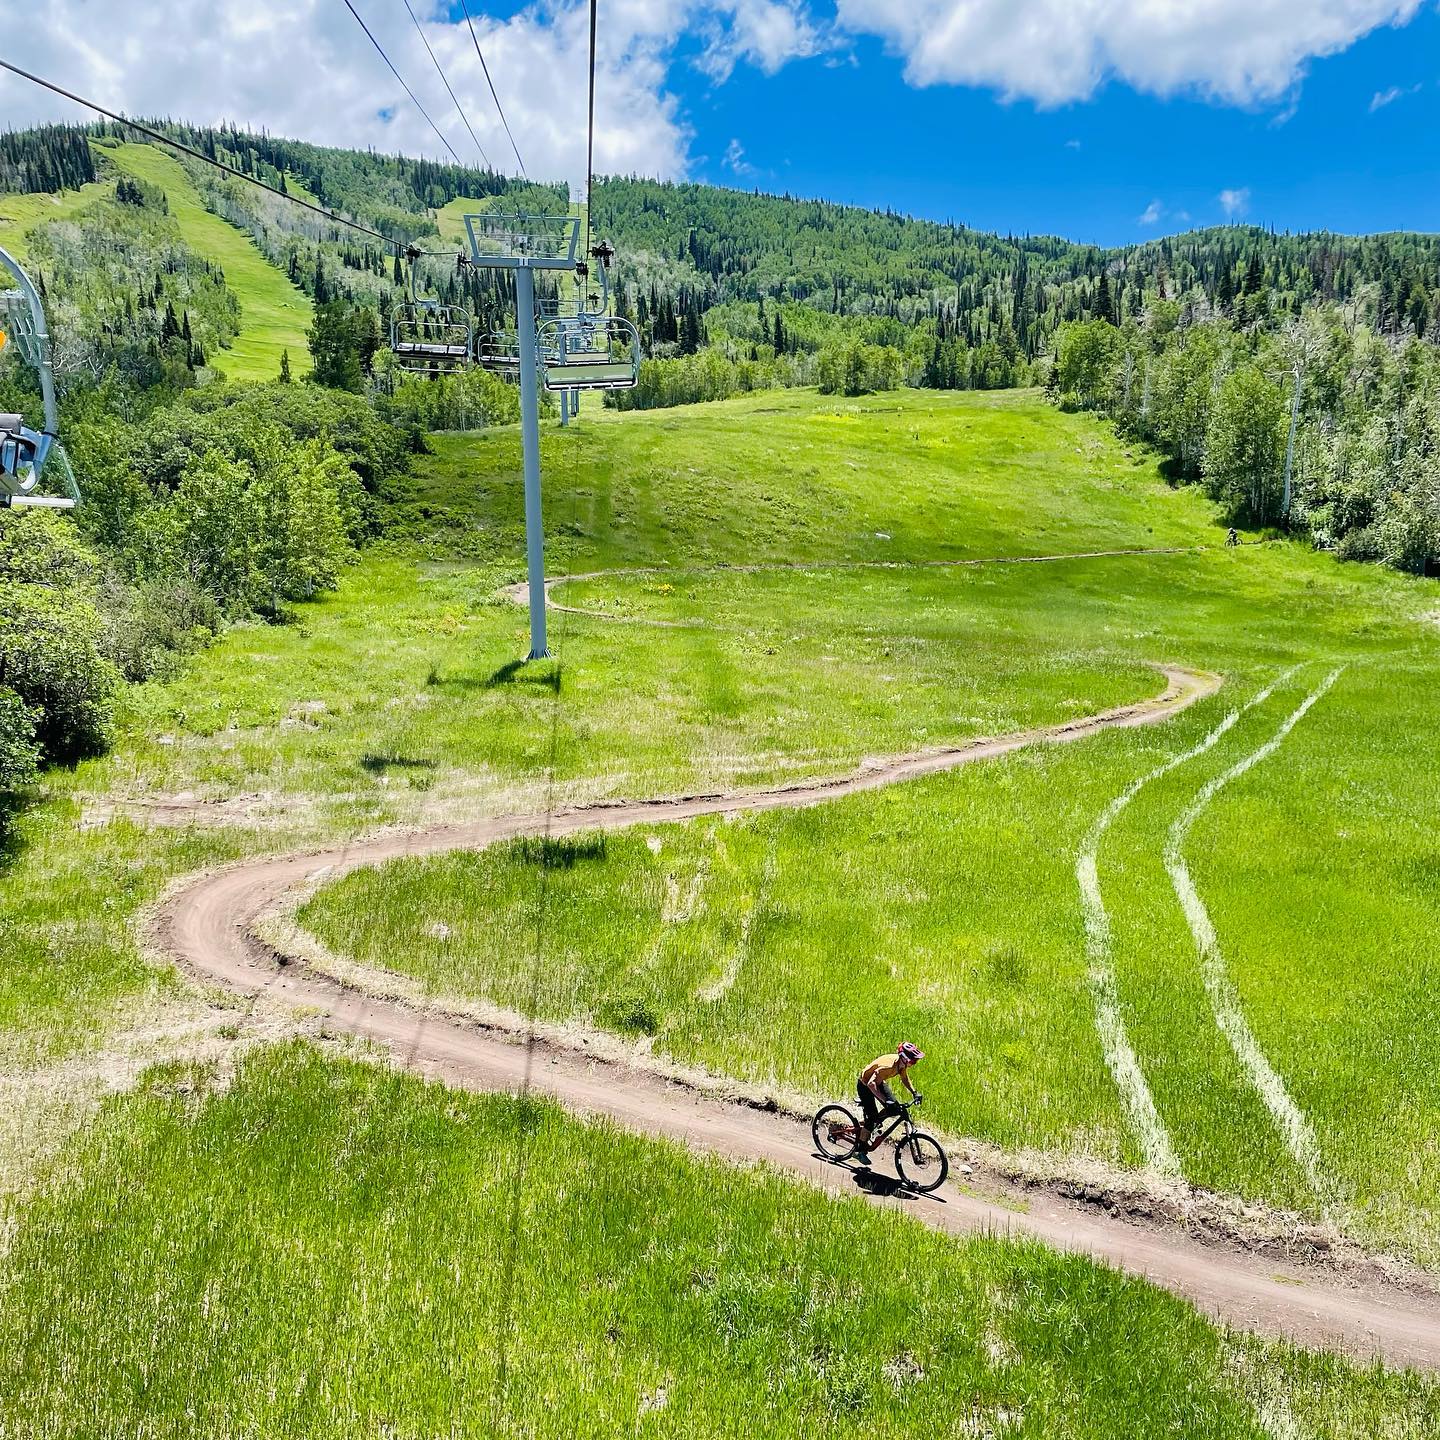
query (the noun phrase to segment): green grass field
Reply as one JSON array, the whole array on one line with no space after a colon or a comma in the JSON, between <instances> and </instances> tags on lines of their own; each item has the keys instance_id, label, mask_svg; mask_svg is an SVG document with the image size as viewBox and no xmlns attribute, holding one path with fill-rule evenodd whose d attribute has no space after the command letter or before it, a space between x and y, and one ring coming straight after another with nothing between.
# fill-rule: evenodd
<instances>
[{"instance_id":1,"label":"green grass field","mask_svg":"<svg viewBox=\"0 0 1440 1440\"><path fill-rule=\"evenodd\" d=\"M1431 744L1440 646L1434 586L1282 546L1044 564L927 570L906 562L1219 543L1211 508L1085 417L1054 414L1036 396L899 395L852 403L790 392L686 411L586 416L544 436L551 572L666 568L562 588L561 599L684 628L554 616L561 664L520 670L525 613L495 592L523 574L517 434L437 437L385 540L291 625L237 627L175 680L130 691L114 753L52 775L18 827L0 888L0 1055L20 1094L52 1090L147 1007L179 1006L187 985L140 952L135 917L173 878L205 865L401 825L545 807L553 752L557 803L786 780L843 770L864 758L1082 714L1160 690L1151 660L1219 669L1227 688L1166 726L1093 738L805 813L622 836L556 870L544 1012L593 1020L680 1059L820 1094L904 1028L922 1033L936 1122L1008 1146L1138 1165L1144 1157L1098 1041L1075 862L1086 829L1124 786L1193 744L1288 666L1304 667L1197 758L1139 792L1098 852L1124 1017L1188 1178L1314 1212L1320 1204L1219 1032L1162 858L1167 833L1203 784L1265 742L1334 664L1349 667L1273 756L1225 788L1196 820L1185 849L1255 1036L1312 1122L1347 1225L1363 1238L1434 1258L1435 1025L1423 971L1435 915ZM900 1404L916 1428L1041 1435L1229 1434L1426 1435L1435 1389L1230 1340L1166 1298L1081 1263L1002 1246L957 1246L760 1178L738 1175L541 1113L523 1209L535 1267L516 1281L535 1332L513 1362L546 1402L512 1433L643 1432L742 1433L761 1402L781 1433L840 1434ZM512 1112L298 1051L255 1062L231 1093L206 1099L163 1075L78 1135L18 1209L0 1272L0 1434L235 1432L248 1416L267 1434L434 1433L493 1385L498 1183L515 1153ZM515 999L508 966L529 957L502 933L535 897L539 868L514 849L354 877L321 895L306 918L339 947L454 994ZM892 1341L880 1321L891 1254L927 1288L914 1340ZM741 1286L719 1309L666 1259L672 1249ZM978 1295L994 1292L1015 1325L990 1346ZM716 1314L765 1323L715 1350ZM927 1376L913 1387L884 1378L903 1348ZM726 573L715 565L808 561L802 572ZM622 1362L607 1331L636 1335L657 1332ZM194 824L158 825L155 801L174 802ZM583 1223L594 1238L570 1250L556 1239Z\"/></svg>"},{"instance_id":2,"label":"green grass field","mask_svg":"<svg viewBox=\"0 0 1440 1440\"><path fill-rule=\"evenodd\" d=\"M816 677L868 666L870 703L911 704L906 750L952 739L959 723L1000 734L1031 718L1013 695L1063 706L1064 677L1150 657L1204 665L1230 677L1225 692L1163 727L1020 756L795 815L696 821L577 846L578 861L556 872L540 1004L547 1018L651 1034L664 1054L810 1097L847 1089L857 1062L910 1034L926 1045L935 1124L1004 1145L1139 1165L1146 1160L1108 1075L1091 996L1076 856L1087 828L1127 783L1196 744L1224 715L1292 664L1303 668L1205 754L1139 796L1100 854L1123 1010L1188 1180L1317 1214L1327 1209L1373 1242L1440 1255L1439 1162L1423 1141L1440 1101L1440 1012L1422 960L1437 912L1431 857L1440 793L1423 758L1435 725L1439 649L1384 578L1292 552L1262 551L944 572L807 571L797 575L692 577L644 604L748 638L752 653L793 646ZM333 950L420 978L426 989L525 1008L536 866L530 846L362 870L322 891L302 917ZM1260 746L1332 665L1350 666L1277 755L1218 798L1187 843L1247 1016L1318 1134L1327 1188L1312 1188L1218 1028L1201 981L1196 949L1160 860L1168 829L1202 783ZM776 746L787 733L752 702L744 714ZM1301 923L1275 897L1296 897Z\"/></svg>"},{"instance_id":3,"label":"green grass field","mask_svg":"<svg viewBox=\"0 0 1440 1440\"><path fill-rule=\"evenodd\" d=\"M277 376L283 351L289 350L292 366L302 373L309 362L307 333L314 313L310 299L260 253L248 235L208 211L179 161L148 144L123 144L106 148L104 154L126 173L163 189L185 242L200 254L222 266L227 284L241 302L240 332L227 350L210 358L213 367L231 379L267 381Z\"/></svg>"},{"instance_id":4,"label":"green grass field","mask_svg":"<svg viewBox=\"0 0 1440 1440\"><path fill-rule=\"evenodd\" d=\"M525 646L525 613L495 591L523 575L518 433L437 438L407 504L395 509L392 538L350 570L336 596L301 608L291 626L239 625L176 680L129 691L114 754L48 777L46 798L21 819L11 871L18 882L0 888L0 1044L15 1054L77 1047L118 1003L175 982L141 962L128 919L171 875L251 851L349 835L373 826L544 806L554 697L548 671L512 672ZM1171 490L1079 416L1053 418L1035 397L904 397L881 406L876 425L894 425L898 413L953 435L948 451L874 452L858 479L838 438L821 443L814 468L797 460L802 437L857 429L808 418L835 408L814 396L786 395L679 414L587 418L569 432L545 431L552 566L575 571L655 559L812 557L826 560L887 554L880 516L913 559L931 552L1008 553L1047 548L1047 537L1013 536L988 515L989 496L1005 485L1032 492L1036 515L1068 511L1077 541L1194 543L1214 535L1204 503ZM917 706L955 738L996 725L1055 719L1155 691L1153 673L1123 656L1065 669L1009 644L1010 680L990 685L981 710L956 709L948 692L914 672L906 686L867 696L859 656L835 679L817 682L814 640L767 656L743 634L659 630L564 617L555 629L566 654L557 759L560 796L573 800L818 774L915 743ZM230 823L154 829L145 802L189 795ZM976 682L984 657L932 649L946 685ZM937 506L932 496L968 457L976 499ZM1004 442L1012 428L1034 439L1034 458ZM748 483L736 477L736 460L768 470ZM1078 447L1087 460L1081 478L1063 463ZM766 459L762 428L774 425L777 457ZM671 723L654 726L648 714L663 704Z\"/></svg>"},{"instance_id":5,"label":"green grass field","mask_svg":"<svg viewBox=\"0 0 1440 1440\"><path fill-rule=\"evenodd\" d=\"M113 1101L63 1160L55 1187L28 1207L9 1243L0 1316L0 1430L18 1440L65 1435L508 1436L953 1434L962 1436L1107 1437L1425 1436L1440 1422L1440 1400L1429 1385L1223 1335L1155 1288L1031 1246L943 1239L855 1200L831 1201L771 1175L697 1161L677 1149L571 1121L549 1106L458 1095L368 1066L327 1061L303 1045L253 1055L229 1090L213 1091L207 1073L178 1067L153 1072L138 1094Z\"/></svg>"}]
</instances>

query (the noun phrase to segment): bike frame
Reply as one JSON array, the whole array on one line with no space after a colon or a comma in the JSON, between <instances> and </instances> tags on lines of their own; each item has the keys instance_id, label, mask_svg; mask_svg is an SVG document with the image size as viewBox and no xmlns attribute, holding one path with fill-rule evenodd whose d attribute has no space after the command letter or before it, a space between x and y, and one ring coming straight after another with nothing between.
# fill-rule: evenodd
<instances>
[{"instance_id":1,"label":"bike frame","mask_svg":"<svg viewBox=\"0 0 1440 1440\"><path fill-rule=\"evenodd\" d=\"M870 1136L868 1148L874 1149L889 1141L897 1129L904 1127L906 1133L894 1141L898 1146L915 1128L910 1112L917 1101L909 1102L896 1102L900 1108L900 1113L891 1117L888 1121L882 1120L879 1129ZM856 1129L857 1133L864 1127L863 1117L857 1121Z\"/></svg>"}]
</instances>

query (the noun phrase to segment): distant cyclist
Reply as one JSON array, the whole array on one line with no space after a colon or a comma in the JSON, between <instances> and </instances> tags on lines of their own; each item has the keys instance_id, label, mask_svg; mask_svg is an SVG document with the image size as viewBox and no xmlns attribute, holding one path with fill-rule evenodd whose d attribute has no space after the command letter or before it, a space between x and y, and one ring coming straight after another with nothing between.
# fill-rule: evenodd
<instances>
[{"instance_id":1,"label":"distant cyclist","mask_svg":"<svg viewBox=\"0 0 1440 1440\"><path fill-rule=\"evenodd\" d=\"M898 1076L916 1102L922 1099L908 1075L909 1069L924 1058L922 1051L912 1043L903 1042L893 1052L877 1057L861 1071L857 1081L857 1094L863 1110L863 1120L859 1130L859 1157L862 1163L868 1163L868 1150L871 1133L882 1120L898 1112L899 1101L887 1083Z\"/></svg>"},{"instance_id":2,"label":"distant cyclist","mask_svg":"<svg viewBox=\"0 0 1440 1440\"><path fill-rule=\"evenodd\" d=\"M1240 542L1238 532L1233 526L1228 531L1226 542L1227 548L1238 546Z\"/></svg>"}]
</instances>

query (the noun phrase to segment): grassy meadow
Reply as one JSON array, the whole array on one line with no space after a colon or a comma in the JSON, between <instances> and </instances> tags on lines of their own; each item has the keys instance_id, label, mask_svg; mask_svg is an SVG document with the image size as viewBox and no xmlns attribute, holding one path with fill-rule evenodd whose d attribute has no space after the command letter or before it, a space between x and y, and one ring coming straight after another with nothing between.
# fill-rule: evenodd
<instances>
[{"instance_id":1,"label":"grassy meadow","mask_svg":"<svg viewBox=\"0 0 1440 1440\"><path fill-rule=\"evenodd\" d=\"M645 1036L674 1059L812 1097L847 1089L858 1061L907 1035L922 1040L934 1124L1005 1146L1142 1163L1106 1068L1091 995L1076 855L1093 820L1128 783L1195 745L1227 713L1295 664L1301 668L1208 751L1143 792L1107 837L1099 858L1123 1013L1189 1181L1341 1220L1373 1242L1433 1259L1440 1252L1439 1159L1424 1140L1440 1102L1440 1011L1423 963L1436 912L1433 835L1440 791L1423 758L1436 723L1437 644L1365 574L1347 571L1281 628L1264 618L1290 574L1323 575L1328 560L1259 550L1243 554L917 574L874 581L851 571L693 580L673 608L766 635L769 615L814 638L827 611L841 617L829 648L853 657L885 617L945 615L945 633L890 664L930 673L926 648L985 654L1003 674L1002 651L1188 659L1228 675L1223 692L1163 726L1044 748L802 812L657 826L572 844L551 885L539 1002L543 1015ZM520 842L491 852L398 862L327 885L301 916L332 950L417 978L427 991L526 1007L537 852ZM1161 861L1168 830L1203 782L1257 749L1335 663L1348 668L1278 752L1218 796L1187 843L1250 1025L1317 1132L1328 1187L1313 1191L1220 1031L1201 982L1197 951ZM950 710L996 732L1021 717L953 685ZM922 710L907 749L951 733Z\"/></svg>"},{"instance_id":2,"label":"grassy meadow","mask_svg":"<svg viewBox=\"0 0 1440 1440\"><path fill-rule=\"evenodd\" d=\"M1161 682L1141 661L1111 654L1051 656L1026 636L972 653L945 642L943 616L923 667L892 668L877 637L844 656L820 633L772 646L716 626L694 631L554 617L564 667L514 667L525 648L525 612L496 592L524 575L518 431L435 437L405 502L393 507L389 538L350 569L336 595L298 608L290 625L238 625L176 678L127 691L112 754L51 775L13 836L9 883L0 894L0 1047L15 1056L73 1051L116 1005L177 983L143 963L131 933L132 916L176 874L247 853L329 840L378 826L544 807L553 733L557 795L567 801L776 781L848 768L863 757L1022 724L1043 723L1157 692ZM1192 494L1175 492L1087 417L1054 416L1036 396L904 396L874 402L875 422L897 441L927 427L950 443L895 452L871 445L862 475L845 458L866 424L812 419L838 413L832 401L788 393L691 411L617 417L592 408L575 428L544 431L551 570L568 573L656 561L839 560L1046 552L1053 537L1011 533L990 512L998 490L1030 492L1036 516L1061 516L1081 548L1216 540L1207 505ZM158 825L169 802L192 806L196 825ZM871 658L887 665L884 691L872 685ZM906 619L892 627L896 644L911 644ZM953 477L973 469L973 499Z\"/></svg>"},{"instance_id":3,"label":"grassy meadow","mask_svg":"<svg viewBox=\"0 0 1440 1440\"><path fill-rule=\"evenodd\" d=\"M113 194L113 182L99 181L83 185L78 189L53 194L43 193L0 193L0 245L23 265L29 256L27 238L30 231L47 222L71 219L95 200ZM10 281L7 272L0 285L9 289Z\"/></svg>"},{"instance_id":4,"label":"grassy meadow","mask_svg":"<svg viewBox=\"0 0 1440 1440\"><path fill-rule=\"evenodd\" d=\"M561 588L561 599L672 627L555 615L558 663L524 668L525 613L496 592L523 575L518 433L435 437L387 531L330 596L277 625L239 625L177 677L128 692L113 753L46 776L0 864L0 1069L19 1086L48 1089L143 1009L193 996L178 975L141 954L136 919L173 878L204 866L365 832L610 797L786 782L903 751L1070 717L1159 692L1156 660L1210 667L1228 678L1221 694L1160 727L1105 735L802 812L616 834L552 867L542 1011L598 1023L685 1062L824 1094L904 1027L930 1049L925 1086L937 1124L1007 1146L1141 1163L1096 1036L1074 859L1087 828L1123 787L1189 747L1291 665L1302 668L1198 758L1138 794L1099 852L1124 1015L1189 1179L1313 1210L1317 1203L1218 1035L1161 855L1169 829L1204 781L1255 750L1331 667L1348 667L1275 755L1224 789L1196 822L1186 849L1254 1033L1313 1122L1347 1222L1368 1239L1435 1256L1434 1026L1422 976L1435 913L1433 737L1440 648L1435 587L1276 545L1225 552L1210 507L1086 417L1054 414L1036 395L900 395L853 403L793 392L684 411L585 416L544 436L550 572L659 568ZM943 1241L903 1222L539 1111L449 1093L301 1048L259 1055L234 1081L163 1070L75 1135L21 1204L0 1200L0 1434L313 1435L475 1433L499 1412L514 1435L666 1433L872 1433L881 1416L967 1435L1425 1435L1435 1430L1434 1387L1227 1337L1152 1288L1032 1248ZM510 1003L542 875L532 852L511 848L354 876L319 895L304 918L338 948L448 993ZM930 569L924 561L1196 545L1203 553ZM892 1269L917 1292L915 1315L896 1318ZM518 1153L522 1249L507 1249ZM806 569L742 574L722 567L796 561Z\"/></svg>"},{"instance_id":5,"label":"grassy meadow","mask_svg":"<svg viewBox=\"0 0 1440 1440\"><path fill-rule=\"evenodd\" d=\"M1063 1440L1161 1434L1252 1440L1274 1435L1421 1438L1440 1424L1438 1393L1428 1384L1224 1334L1154 1287L1039 1248L980 1239L958 1243L855 1200L830 1200L772 1175L694 1159L676 1148L570 1120L548 1105L456 1094L366 1065L325 1060L307 1046L255 1053L228 1087L194 1067L153 1070L136 1094L115 1099L63 1158L55 1186L27 1208L10 1240L0 1296L0 1432L17 1440L83 1435L328 1437L383 1436L866 1435L887 1431Z\"/></svg>"}]
</instances>

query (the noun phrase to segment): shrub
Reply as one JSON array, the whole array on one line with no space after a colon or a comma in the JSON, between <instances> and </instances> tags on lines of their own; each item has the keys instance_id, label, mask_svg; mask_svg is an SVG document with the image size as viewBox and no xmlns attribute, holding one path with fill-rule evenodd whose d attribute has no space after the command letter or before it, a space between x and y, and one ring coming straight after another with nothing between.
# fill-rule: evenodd
<instances>
[{"instance_id":1,"label":"shrub","mask_svg":"<svg viewBox=\"0 0 1440 1440\"><path fill-rule=\"evenodd\" d=\"M69 760L99 752L109 741L112 699L120 676L101 651L104 628L93 599L96 562L61 518L49 512L0 511L0 687L19 698L33 718L33 743L40 759Z\"/></svg>"},{"instance_id":2,"label":"shrub","mask_svg":"<svg viewBox=\"0 0 1440 1440\"><path fill-rule=\"evenodd\" d=\"M12 794L32 782L37 771L40 755L35 733L35 714L17 693L7 688L0 688L0 796Z\"/></svg>"}]
</instances>

